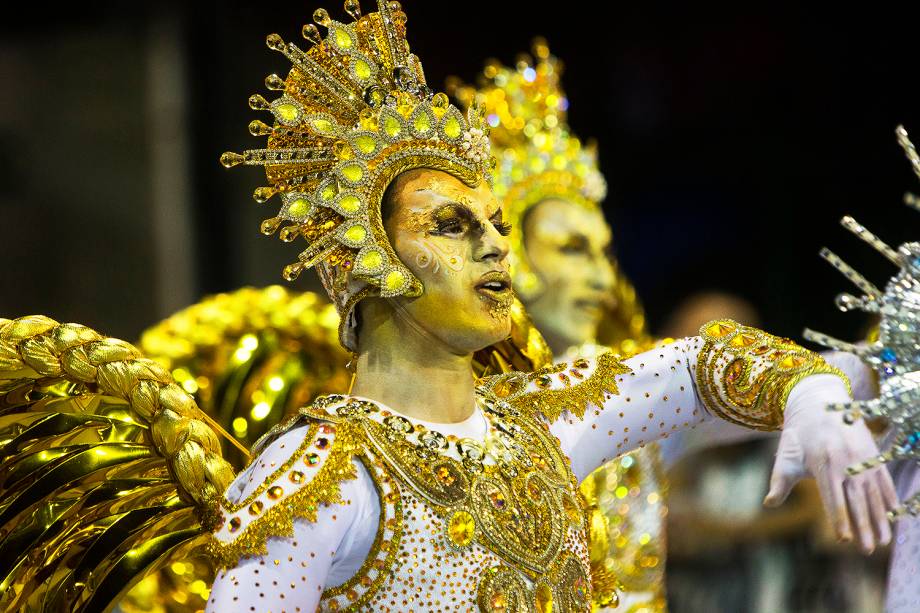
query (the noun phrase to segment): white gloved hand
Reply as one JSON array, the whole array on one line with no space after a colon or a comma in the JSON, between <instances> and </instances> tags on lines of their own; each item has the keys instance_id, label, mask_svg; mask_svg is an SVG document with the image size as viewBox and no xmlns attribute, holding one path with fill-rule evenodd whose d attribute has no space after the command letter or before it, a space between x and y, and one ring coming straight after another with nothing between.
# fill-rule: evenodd
<instances>
[{"instance_id":1,"label":"white gloved hand","mask_svg":"<svg viewBox=\"0 0 920 613\"><path fill-rule=\"evenodd\" d=\"M877 545L885 545L891 540L891 529L886 513L897 505L897 498L892 480L886 469L879 467L852 477L846 471L848 466L879 454L878 448L864 422L860 421L851 425L846 424L841 413L827 411L828 403L849 402L850 398L842 379L833 375L814 375L803 380L793 388L786 405L784 425L771 478L770 490L764 501L765 506L778 506L785 500L794 485L805 476L815 477L827 513L840 541L858 540L863 551L870 554Z\"/></svg>"}]
</instances>

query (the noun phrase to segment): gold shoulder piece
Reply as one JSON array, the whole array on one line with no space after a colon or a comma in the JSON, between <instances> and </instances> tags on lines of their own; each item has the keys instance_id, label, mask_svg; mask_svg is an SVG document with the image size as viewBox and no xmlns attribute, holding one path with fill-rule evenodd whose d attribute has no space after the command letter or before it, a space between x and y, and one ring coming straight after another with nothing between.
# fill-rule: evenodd
<instances>
[{"instance_id":1,"label":"gold shoulder piece","mask_svg":"<svg viewBox=\"0 0 920 613\"><path fill-rule=\"evenodd\" d=\"M236 566L242 556L263 555L267 553L266 542L269 537L290 537L294 534L293 523L296 518L316 522L319 505L342 504L341 483L358 477L354 460L363 448L358 430L347 422L335 424L313 421L306 427L302 442L293 452L284 454L285 460L265 477L255 489L245 490L237 497L232 494L235 482L221 501L221 520L211 539L208 549L220 569ZM282 449L283 445L272 444L256 457L251 466L238 477L238 481L265 464L264 460Z\"/></svg>"},{"instance_id":2,"label":"gold shoulder piece","mask_svg":"<svg viewBox=\"0 0 920 613\"><path fill-rule=\"evenodd\" d=\"M602 406L607 394L614 395L620 393L615 380L617 375L629 373L631 369L622 363L616 354L605 353L593 361L578 358L569 364L558 364L527 374L515 374L492 377L485 382L485 389L501 399L505 400L520 412L527 414L541 415L550 422L554 422L566 411L582 419L589 404Z\"/></svg>"},{"instance_id":3,"label":"gold shoulder piece","mask_svg":"<svg viewBox=\"0 0 920 613\"><path fill-rule=\"evenodd\" d=\"M815 374L833 374L843 378L849 391L849 381L843 372L829 365L817 354L801 347L789 339L781 338L727 319L720 319L705 323L699 331L704 343L698 357L696 378L700 395L710 410L721 418L746 427L761 430L776 430L782 426L785 405L792 388L805 377Z\"/></svg>"}]
</instances>

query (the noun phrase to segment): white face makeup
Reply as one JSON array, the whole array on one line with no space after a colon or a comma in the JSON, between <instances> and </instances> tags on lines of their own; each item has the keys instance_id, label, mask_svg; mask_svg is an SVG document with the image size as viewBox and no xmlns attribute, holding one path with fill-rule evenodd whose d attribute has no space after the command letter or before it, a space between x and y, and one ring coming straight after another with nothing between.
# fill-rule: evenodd
<instances>
[{"instance_id":1,"label":"white face makeup","mask_svg":"<svg viewBox=\"0 0 920 613\"><path fill-rule=\"evenodd\" d=\"M570 347L594 340L605 310L610 304L614 278L607 252L611 241L610 229L599 209L589 209L566 200L547 199L534 207L526 216L523 229L524 245L533 271L541 277L547 290L525 304L528 312L555 352L560 352Z\"/></svg>"},{"instance_id":2,"label":"white face makeup","mask_svg":"<svg viewBox=\"0 0 920 613\"><path fill-rule=\"evenodd\" d=\"M472 189L446 172L418 168L402 174L395 180L385 227L398 257L423 284L425 291L417 298L397 298L400 310L412 319L413 323L460 353L471 353L505 338L510 332L510 309L513 297L506 259L508 248L506 236L508 229L502 221L502 209L486 184Z\"/></svg>"}]
</instances>

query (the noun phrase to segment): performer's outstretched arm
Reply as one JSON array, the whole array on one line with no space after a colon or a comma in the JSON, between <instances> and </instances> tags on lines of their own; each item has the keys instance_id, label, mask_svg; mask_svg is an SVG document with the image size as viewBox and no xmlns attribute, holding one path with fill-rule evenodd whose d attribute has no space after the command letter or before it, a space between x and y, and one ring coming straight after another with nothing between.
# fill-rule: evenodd
<instances>
[{"instance_id":1,"label":"performer's outstretched arm","mask_svg":"<svg viewBox=\"0 0 920 613\"><path fill-rule=\"evenodd\" d=\"M490 383L494 391L520 410L536 410L544 415L572 463L573 471L579 480L604 463L639 446L715 418L760 430L784 429L767 504L782 502L794 483L808 474L816 478L828 513L841 539L852 540L855 530L864 549L870 550L878 543L886 542L890 534L885 513L895 502L893 486L887 473L878 470L864 476L847 477L846 466L879 452L866 427L845 426L840 415L825 410L828 403L849 401L847 378L816 354L784 339L726 320L706 323L699 336L683 339L621 361L611 354L593 360L582 360L529 375L526 382L509 377Z\"/></svg>"}]
</instances>

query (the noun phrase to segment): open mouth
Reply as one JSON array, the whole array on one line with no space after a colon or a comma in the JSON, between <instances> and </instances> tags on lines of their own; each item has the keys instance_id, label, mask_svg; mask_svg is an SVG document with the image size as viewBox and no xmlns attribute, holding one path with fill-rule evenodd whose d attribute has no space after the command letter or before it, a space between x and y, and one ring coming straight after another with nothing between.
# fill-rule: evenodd
<instances>
[{"instance_id":1,"label":"open mouth","mask_svg":"<svg viewBox=\"0 0 920 613\"><path fill-rule=\"evenodd\" d=\"M607 305L606 301L602 299L579 299L574 302L574 306L578 309L591 315L594 316L601 314Z\"/></svg>"},{"instance_id":2,"label":"open mouth","mask_svg":"<svg viewBox=\"0 0 920 613\"><path fill-rule=\"evenodd\" d=\"M512 288L510 275L506 272L502 271L492 271L482 276L475 287L476 291L490 299L496 302L503 303L510 302L513 298Z\"/></svg>"}]
</instances>

